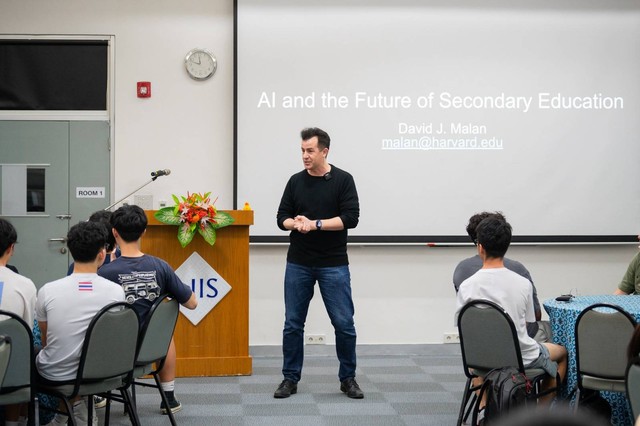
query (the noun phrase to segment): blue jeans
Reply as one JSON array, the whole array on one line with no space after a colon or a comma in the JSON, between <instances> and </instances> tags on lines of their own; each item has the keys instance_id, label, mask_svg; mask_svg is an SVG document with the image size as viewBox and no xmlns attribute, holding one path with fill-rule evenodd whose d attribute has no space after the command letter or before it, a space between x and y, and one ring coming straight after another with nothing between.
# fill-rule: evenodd
<instances>
[{"instance_id":1,"label":"blue jeans","mask_svg":"<svg viewBox=\"0 0 640 426\"><path fill-rule=\"evenodd\" d=\"M350 282L350 274L348 265L333 267L307 267L287 262L285 276L285 321L283 333L283 374L285 379L289 379L296 383L300 380L304 354L304 327L310 302L314 294L314 287L317 280L324 304L335 331L337 357L340 363L338 376L341 381L355 376L356 364L356 333L353 319L354 313Z\"/></svg>"}]
</instances>

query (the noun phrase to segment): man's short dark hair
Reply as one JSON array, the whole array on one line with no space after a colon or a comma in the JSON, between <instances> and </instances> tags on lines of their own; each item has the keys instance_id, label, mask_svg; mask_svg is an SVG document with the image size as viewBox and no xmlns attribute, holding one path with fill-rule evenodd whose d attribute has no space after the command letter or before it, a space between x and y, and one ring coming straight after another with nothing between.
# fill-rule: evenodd
<instances>
[{"instance_id":1,"label":"man's short dark hair","mask_svg":"<svg viewBox=\"0 0 640 426\"><path fill-rule=\"evenodd\" d=\"M17 233L15 229L12 224L8 221L4 219L0 218L0 256L4 256L7 251L17 240Z\"/></svg>"},{"instance_id":2,"label":"man's short dark hair","mask_svg":"<svg viewBox=\"0 0 640 426\"><path fill-rule=\"evenodd\" d=\"M483 248L489 258L503 258L506 253L511 241L512 233L512 228L506 221L496 216L489 216L481 221L476 228L477 238L478 244L482 245Z\"/></svg>"},{"instance_id":3,"label":"man's short dark hair","mask_svg":"<svg viewBox=\"0 0 640 426\"><path fill-rule=\"evenodd\" d=\"M312 127L310 128L306 128L301 131L301 138L304 142L314 137L318 137L318 148L321 150L325 148L330 148L330 138L328 134L324 131L316 127Z\"/></svg>"},{"instance_id":4,"label":"man's short dark hair","mask_svg":"<svg viewBox=\"0 0 640 426\"><path fill-rule=\"evenodd\" d=\"M112 226L110 220L112 212L105 210L100 210L95 212L89 217L89 221L96 222L104 224L107 230L107 252L111 252L115 247L116 243L115 238L112 232Z\"/></svg>"},{"instance_id":5,"label":"man's short dark hair","mask_svg":"<svg viewBox=\"0 0 640 426\"><path fill-rule=\"evenodd\" d=\"M107 229L103 224L96 222L81 222L71 227L67 235L67 246L75 262L88 263L96 259L98 254L105 246L107 239Z\"/></svg>"},{"instance_id":6,"label":"man's short dark hair","mask_svg":"<svg viewBox=\"0 0 640 426\"><path fill-rule=\"evenodd\" d=\"M486 212L477 213L472 216L469 220L466 230L473 243L477 245L477 238L476 229L479 223L486 218L490 216L495 216L504 221L507 220L501 212L490 212L484 211Z\"/></svg>"},{"instance_id":7,"label":"man's short dark hair","mask_svg":"<svg viewBox=\"0 0 640 426\"><path fill-rule=\"evenodd\" d=\"M125 205L113 212L110 220L111 224L125 242L135 242L142 236L147 226L147 218L143 209L136 205Z\"/></svg>"}]
</instances>

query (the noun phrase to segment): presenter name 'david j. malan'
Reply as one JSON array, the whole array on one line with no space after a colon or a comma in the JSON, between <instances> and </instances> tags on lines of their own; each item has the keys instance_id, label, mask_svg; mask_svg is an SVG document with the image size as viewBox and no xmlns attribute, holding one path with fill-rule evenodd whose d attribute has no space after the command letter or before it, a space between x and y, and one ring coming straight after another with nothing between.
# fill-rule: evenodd
<instances>
[{"instance_id":1,"label":"presenter name 'david j. malan'","mask_svg":"<svg viewBox=\"0 0 640 426\"><path fill-rule=\"evenodd\" d=\"M482 135L487 134L487 129L486 125L470 123L454 122L446 124L447 123L424 123L412 124L401 122L398 125L398 130L399 134L424 135L429 135L436 134L440 135L444 134L463 135Z\"/></svg>"}]
</instances>

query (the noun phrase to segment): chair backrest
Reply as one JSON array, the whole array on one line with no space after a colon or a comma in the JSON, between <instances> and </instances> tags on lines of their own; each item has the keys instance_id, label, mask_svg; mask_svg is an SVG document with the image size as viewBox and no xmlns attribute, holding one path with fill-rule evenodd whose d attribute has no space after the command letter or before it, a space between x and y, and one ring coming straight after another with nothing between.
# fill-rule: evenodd
<instances>
[{"instance_id":1,"label":"chair backrest","mask_svg":"<svg viewBox=\"0 0 640 426\"><path fill-rule=\"evenodd\" d=\"M33 367L34 354L33 343L33 337L30 326L20 317L14 313L3 310L0 310L0 335L10 336L12 348L6 375L2 381L1 393L31 386Z\"/></svg>"},{"instance_id":2,"label":"chair backrest","mask_svg":"<svg viewBox=\"0 0 640 426\"><path fill-rule=\"evenodd\" d=\"M580 383L583 374L600 378L618 380L624 380L628 363L627 356L627 347L632 336L636 325L634 318L621 307L609 304L599 303L585 308L579 315L576 321L575 330L576 354L576 367L578 374L578 383ZM598 310L595 308L607 308Z\"/></svg>"},{"instance_id":3,"label":"chair backrest","mask_svg":"<svg viewBox=\"0 0 640 426\"><path fill-rule=\"evenodd\" d=\"M11 351L11 338L8 336L0 335L0 384L4 379L6 373L9 362Z\"/></svg>"},{"instance_id":4,"label":"chair backrest","mask_svg":"<svg viewBox=\"0 0 640 426\"><path fill-rule=\"evenodd\" d=\"M179 303L174 299L169 299L166 294L155 302L150 311L140 333L138 348L138 353L136 359L136 365L146 365L165 358L171 341L178 316L179 310Z\"/></svg>"},{"instance_id":5,"label":"chair backrest","mask_svg":"<svg viewBox=\"0 0 640 426\"><path fill-rule=\"evenodd\" d=\"M498 305L488 300L473 300L466 304L460 311L458 317L458 329L465 374L470 369L489 370L508 366L512 366L524 371L521 353L514 323L505 310Z\"/></svg>"},{"instance_id":6,"label":"chair backrest","mask_svg":"<svg viewBox=\"0 0 640 426\"><path fill-rule=\"evenodd\" d=\"M114 302L101 309L92 320L87 330L82 350L78 373L78 381L101 380L128 374L133 371L139 326L138 317L130 305L125 302Z\"/></svg>"},{"instance_id":7,"label":"chair backrest","mask_svg":"<svg viewBox=\"0 0 640 426\"><path fill-rule=\"evenodd\" d=\"M626 386L627 394L632 411L634 420L640 416L640 358L636 357L629 362L626 373Z\"/></svg>"}]
</instances>

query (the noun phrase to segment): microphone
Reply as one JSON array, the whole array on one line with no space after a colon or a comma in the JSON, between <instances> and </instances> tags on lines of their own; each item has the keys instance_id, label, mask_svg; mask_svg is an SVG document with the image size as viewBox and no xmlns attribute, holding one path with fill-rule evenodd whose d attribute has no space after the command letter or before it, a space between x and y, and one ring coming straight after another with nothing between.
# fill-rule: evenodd
<instances>
[{"instance_id":1,"label":"microphone","mask_svg":"<svg viewBox=\"0 0 640 426\"><path fill-rule=\"evenodd\" d=\"M332 176L330 172L328 172L323 175L323 178L327 181L333 178L332 177Z\"/></svg>"},{"instance_id":2,"label":"microphone","mask_svg":"<svg viewBox=\"0 0 640 426\"><path fill-rule=\"evenodd\" d=\"M151 171L151 176L155 178L166 175L168 175L172 172L171 171L170 169L162 169L164 170L159 170L152 172Z\"/></svg>"}]
</instances>

